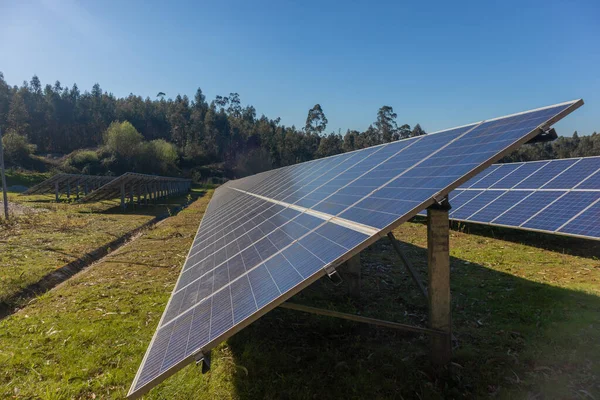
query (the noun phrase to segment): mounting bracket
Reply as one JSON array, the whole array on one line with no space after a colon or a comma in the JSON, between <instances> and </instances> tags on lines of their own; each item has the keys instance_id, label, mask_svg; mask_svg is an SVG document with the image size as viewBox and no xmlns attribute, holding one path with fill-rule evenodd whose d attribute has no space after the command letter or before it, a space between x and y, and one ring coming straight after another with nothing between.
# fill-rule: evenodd
<instances>
[{"instance_id":1,"label":"mounting bracket","mask_svg":"<svg viewBox=\"0 0 600 400\"><path fill-rule=\"evenodd\" d=\"M334 285L338 286L342 284L343 280L340 275L337 271L335 267L333 265L329 265L324 268L327 275Z\"/></svg>"},{"instance_id":2,"label":"mounting bracket","mask_svg":"<svg viewBox=\"0 0 600 400\"><path fill-rule=\"evenodd\" d=\"M435 203L429 206L428 208L429 208L442 211L449 211L451 208L451 206L447 195L441 196L437 195L433 197Z\"/></svg>"},{"instance_id":3,"label":"mounting bracket","mask_svg":"<svg viewBox=\"0 0 600 400\"><path fill-rule=\"evenodd\" d=\"M198 352L195 356L195 360L196 364L197 365L201 364L201 370L202 374L203 374L207 373L210 369L211 365L211 353L209 350L206 354L202 352Z\"/></svg>"},{"instance_id":4,"label":"mounting bracket","mask_svg":"<svg viewBox=\"0 0 600 400\"><path fill-rule=\"evenodd\" d=\"M548 142L552 141L558 138L558 137L557 133L554 128L550 128L546 129L540 128L540 133L536 136L531 139L527 142L525 144L541 143Z\"/></svg>"}]
</instances>

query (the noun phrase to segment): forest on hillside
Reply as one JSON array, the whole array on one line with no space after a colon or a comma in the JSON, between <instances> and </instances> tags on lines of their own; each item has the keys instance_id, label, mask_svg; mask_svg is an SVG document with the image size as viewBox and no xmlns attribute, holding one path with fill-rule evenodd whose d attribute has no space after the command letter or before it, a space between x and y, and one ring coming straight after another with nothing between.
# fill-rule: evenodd
<instances>
[{"instance_id":1,"label":"forest on hillside","mask_svg":"<svg viewBox=\"0 0 600 400\"><path fill-rule=\"evenodd\" d=\"M327 131L327 119L323 108L318 104L308 110L305 127L284 126L280 119L259 115L253 105L242 105L239 94L231 93L227 96L218 96L209 102L199 87L191 100L185 95L166 99L164 93L158 93L155 99L145 98L132 94L122 99L101 89L100 84L95 84L90 91L81 92L76 83L67 88L58 81L43 86L37 76L19 86L10 86L0 71L0 127L3 131L8 163L17 166L38 165L32 162L31 154L64 156L63 167L94 174L117 174L130 170L139 172L175 175L186 174L208 165L217 165L230 177L238 177L274 168L371 146L425 133L418 123L413 127L397 122L398 117L391 106L384 105L376 113L374 122L365 131L349 130L343 135ZM576 131L572 137L562 137L554 142L523 146L502 161L518 161L600 155L600 135L579 136Z\"/></svg>"}]
</instances>

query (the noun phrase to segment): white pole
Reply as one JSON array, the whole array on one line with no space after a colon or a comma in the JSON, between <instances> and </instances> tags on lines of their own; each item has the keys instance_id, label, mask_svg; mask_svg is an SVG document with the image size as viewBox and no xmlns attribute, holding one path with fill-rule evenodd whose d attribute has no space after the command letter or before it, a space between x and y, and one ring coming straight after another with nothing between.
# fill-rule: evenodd
<instances>
[{"instance_id":1,"label":"white pole","mask_svg":"<svg viewBox=\"0 0 600 400\"><path fill-rule=\"evenodd\" d=\"M9 217L8 207L7 188L5 173L4 156L2 138L2 133L0 127L0 170L1 180L3 191L3 196L4 210L5 218L8 219Z\"/></svg>"}]
</instances>

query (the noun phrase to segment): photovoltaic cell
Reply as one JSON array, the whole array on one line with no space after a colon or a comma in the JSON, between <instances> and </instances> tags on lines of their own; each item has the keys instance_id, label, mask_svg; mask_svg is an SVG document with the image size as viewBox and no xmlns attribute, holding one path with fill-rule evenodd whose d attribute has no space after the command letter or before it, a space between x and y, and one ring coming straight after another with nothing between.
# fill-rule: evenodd
<instances>
[{"instance_id":1,"label":"photovoltaic cell","mask_svg":"<svg viewBox=\"0 0 600 400\"><path fill-rule=\"evenodd\" d=\"M592 211L579 218L579 213L595 202L600 191L600 157L586 157L588 158L566 159L494 165L478 175L479 189L473 189L475 179L470 180L454 191L455 196L450 196L452 208L449 215L450 219L494 225L511 226L522 229L527 229L572 235L583 236L594 239L600 239L596 229L590 228L592 223L600 224L600 220L592 221L595 215ZM490 187L484 187L483 181L488 183ZM583 227L578 227L576 223L582 223ZM503 194L496 197L497 192Z\"/></svg>"},{"instance_id":2,"label":"photovoltaic cell","mask_svg":"<svg viewBox=\"0 0 600 400\"><path fill-rule=\"evenodd\" d=\"M571 218L573 217L600 197L600 192L568 192L555 202L547 207L541 212L525 223L523 226L527 228L544 230L549 231L554 231L559 228Z\"/></svg>"},{"instance_id":3,"label":"photovoltaic cell","mask_svg":"<svg viewBox=\"0 0 600 400\"><path fill-rule=\"evenodd\" d=\"M558 160L550 162L517 185L514 189L536 189L540 188L561 173L578 161L577 159L567 159L563 160Z\"/></svg>"},{"instance_id":4,"label":"photovoltaic cell","mask_svg":"<svg viewBox=\"0 0 600 400\"><path fill-rule=\"evenodd\" d=\"M568 234L592 237L600 237L600 202L596 202L578 216L573 219L562 228L558 230L559 232Z\"/></svg>"},{"instance_id":5,"label":"photovoltaic cell","mask_svg":"<svg viewBox=\"0 0 600 400\"><path fill-rule=\"evenodd\" d=\"M558 191L543 191L539 192L534 192L510 209L490 222L497 224L516 227L520 226L527 220L564 194L564 192Z\"/></svg>"},{"instance_id":6,"label":"photovoltaic cell","mask_svg":"<svg viewBox=\"0 0 600 400\"><path fill-rule=\"evenodd\" d=\"M521 162L516 164L502 164L496 169L491 173L472 185L470 188L486 189L493 186L502 180L522 166Z\"/></svg>"},{"instance_id":7,"label":"photovoltaic cell","mask_svg":"<svg viewBox=\"0 0 600 400\"><path fill-rule=\"evenodd\" d=\"M600 168L600 158L596 157L591 158L582 158L568 169L551 180L547 184L542 187L546 189L569 189L575 187L586 178L588 177Z\"/></svg>"},{"instance_id":8,"label":"photovoltaic cell","mask_svg":"<svg viewBox=\"0 0 600 400\"><path fill-rule=\"evenodd\" d=\"M530 192L522 191L509 191L501 193L503 194L490 202L482 206L481 209L468 217L468 221L474 221L487 223L493 220L522 200L530 194Z\"/></svg>"},{"instance_id":9,"label":"photovoltaic cell","mask_svg":"<svg viewBox=\"0 0 600 400\"><path fill-rule=\"evenodd\" d=\"M575 101L395 142L286 167L227 183L216 190L204 217L173 293L130 390L129 396L139 396L170 373L195 359L199 353L205 353L222 341L325 274L328 269L338 265L370 244L382 233L407 220L515 148L533 137L581 105L582 101ZM459 196L471 196L465 192Z\"/></svg>"},{"instance_id":10,"label":"photovoltaic cell","mask_svg":"<svg viewBox=\"0 0 600 400\"><path fill-rule=\"evenodd\" d=\"M495 189L510 189L512 188L544 166L549 162L543 161L535 162L521 163L515 170L509 173L505 174L505 176L494 184L489 187ZM505 171L505 168L514 164L506 164L500 169Z\"/></svg>"}]
</instances>

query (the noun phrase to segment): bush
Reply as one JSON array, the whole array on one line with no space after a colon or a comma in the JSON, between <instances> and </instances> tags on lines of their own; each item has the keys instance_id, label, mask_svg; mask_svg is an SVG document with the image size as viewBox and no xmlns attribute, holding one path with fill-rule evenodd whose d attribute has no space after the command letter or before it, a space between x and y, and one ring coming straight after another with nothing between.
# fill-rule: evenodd
<instances>
[{"instance_id":1,"label":"bush","mask_svg":"<svg viewBox=\"0 0 600 400\"><path fill-rule=\"evenodd\" d=\"M162 139L158 139L150 142L146 142L142 143L140 152L138 154L138 158L137 169L141 172L163 174L169 174L169 172L177 168L176 165L178 158L177 148L172 144Z\"/></svg>"},{"instance_id":2,"label":"bush","mask_svg":"<svg viewBox=\"0 0 600 400\"><path fill-rule=\"evenodd\" d=\"M26 137L10 130L2 139L4 148L4 153L7 163L22 166L30 160L30 156L35 152L36 146L29 143Z\"/></svg>"},{"instance_id":3,"label":"bush","mask_svg":"<svg viewBox=\"0 0 600 400\"><path fill-rule=\"evenodd\" d=\"M70 154L65 162L66 166L75 168L85 174L97 174L101 172L101 164L98 155L95 151L89 150L79 150Z\"/></svg>"},{"instance_id":4,"label":"bush","mask_svg":"<svg viewBox=\"0 0 600 400\"><path fill-rule=\"evenodd\" d=\"M109 151L121 158L130 159L134 157L138 153L140 145L143 141L143 137L130 122L126 121L123 122L113 121L104 134L104 142Z\"/></svg>"}]
</instances>

